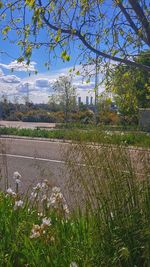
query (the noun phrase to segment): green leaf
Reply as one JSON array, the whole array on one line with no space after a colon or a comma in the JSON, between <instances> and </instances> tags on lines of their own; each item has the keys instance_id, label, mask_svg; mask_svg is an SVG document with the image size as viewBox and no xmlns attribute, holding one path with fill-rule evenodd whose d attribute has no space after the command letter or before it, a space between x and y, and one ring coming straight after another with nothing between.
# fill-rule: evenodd
<instances>
[{"instance_id":1,"label":"green leaf","mask_svg":"<svg viewBox=\"0 0 150 267\"><path fill-rule=\"evenodd\" d=\"M20 63L24 61L24 57L22 56L18 58L17 62L18 62Z\"/></svg>"},{"instance_id":2,"label":"green leaf","mask_svg":"<svg viewBox=\"0 0 150 267\"><path fill-rule=\"evenodd\" d=\"M25 2L28 6L33 7L33 6L35 2L35 0L26 0Z\"/></svg>"},{"instance_id":3,"label":"green leaf","mask_svg":"<svg viewBox=\"0 0 150 267\"><path fill-rule=\"evenodd\" d=\"M68 55L66 55L65 59L66 61L70 61L70 56Z\"/></svg>"},{"instance_id":4,"label":"green leaf","mask_svg":"<svg viewBox=\"0 0 150 267\"><path fill-rule=\"evenodd\" d=\"M70 57L67 53L65 49L61 54L61 58L65 61L69 61L70 59Z\"/></svg>"},{"instance_id":5,"label":"green leaf","mask_svg":"<svg viewBox=\"0 0 150 267\"><path fill-rule=\"evenodd\" d=\"M112 50L112 56L115 56L118 52L118 50L114 50L113 52Z\"/></svg>"},{"instance_id":6,"label":"green leaf","mask_svg":"<svg viewBox=\"0 0 150 267\"><path fill-rule=\"evenodd\" d=\"M25 51L25 55L26 57L30 57L32 52L32 47L29 45L28 45Z\"/></svg>"},{"instance_id":7,"label":"green leaf","mask_svg":"<svg viewBox=\"0 0 150 267\"><path fill-rule=\"evenodd\" d=\"M6 35L11 29L10 26L7 25L2 31L2 34Z\"/></svg>"},{"instance_id":8,"label":"green leaf","mask_svg":"<svg viewBox=\"0 0 150 267\"><path fill-rule=\"evenodd\" d=\"M64 58L67 54L66 50L65 49L63 52L62 50L61 57Z\"/></svg>"},{"instance_id":9,"label":"green leaf","mask_svg":"<svg viewBox=\"0 0 150 267\"><path fill-rule=\"evenodd\" d=\"M3 4L1 0L0 3L0 9L3 8Z\"/></svg>"},{"instance_id":10,"label":"green leaf","mask_svg":"<svg viewBox=\"0 0 150 267\"><path fill-rule=\"evenodd\" d=\"M60 36L58 35L56 36L55 36L54 40L57 42L61 41L60 40Z\"/></svg>"},{"instance_id":11,"label":"green leaf","mask_svg":"<svg viewBox=\"0 0 150 267\"><path fill-rule=\"evenodd\" d=\"M80 75L80 72L78 71L77 70L76 75Z\"/></svg>"}]
</instances>

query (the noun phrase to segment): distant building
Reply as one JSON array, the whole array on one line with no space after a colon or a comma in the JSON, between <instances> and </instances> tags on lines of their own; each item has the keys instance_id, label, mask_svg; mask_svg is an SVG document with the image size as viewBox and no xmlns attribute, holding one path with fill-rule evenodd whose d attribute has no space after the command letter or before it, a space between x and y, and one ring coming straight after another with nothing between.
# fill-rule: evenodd
<instances>
[{"instance_id":1,"label":"distant building","mask_svg":"<svg viewBox=\"0 0 150 267\"><path fill-rule=\"evenodd\" d=\"M78 105L82 104L81 103L81 97L79 95L78 100Z\"/></svg>"},{"instance_id":2,"label":"distant building","mask_svg":"<svg viewBox=\"0 0 150 267\"><path fill-rule=\"evenodd\" d=\"M146 131L150 132L150 108L140 108L139 111L139 125L141 129Z\"/></svg>"},{"instance_id":3,"label":"distant building","mask_svg":"<svg viewBox=\"0 0 150 267\"><path fill-rule=\"evenodd\" d=\"M89 96L86 96L86 105L89 105Z\"/></svg>"},{"instance_id":4,"label":"distant building","mask_svg":"<svg viewBox=\"0 0 150 267\"><path fill-rule=\"evenodd\" d=\"M0 104L0 119L4 118L3 117L3 108L1 102Z\"/></svg>"}]
</instances>

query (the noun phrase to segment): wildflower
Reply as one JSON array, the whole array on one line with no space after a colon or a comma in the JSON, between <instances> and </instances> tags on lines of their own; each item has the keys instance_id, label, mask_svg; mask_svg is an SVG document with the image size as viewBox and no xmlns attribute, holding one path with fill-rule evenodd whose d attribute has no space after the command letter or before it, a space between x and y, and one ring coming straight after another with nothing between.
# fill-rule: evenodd
<instances>
[{"instance_id":1,"label":"wildflower","mask_svg":"<svg viewBox=\"0 0 150 267\"><path fill-rule=\"evenodd\" d=\"M65 213L66 216L69 212L68 206L64 197L62 193L61 192L59 187L55 187L53 188L52 189L52 193L49 199L48 198L47 207L50 208L51 206L61 212Z\"/></svg>"},{"instance_id":2,"label":"wildflower","mask_svg":"<svg viewBox=\"0 0 150 267\"><path fill-rule=\"evenodd\" d=\"M20 180L22 176L20 174L18 171L15 171L13 174L13 179L15 180L16 184L18 184L22 181Z\"/></svg>"},{"instance_id":3,"label":"wildflower","mask_svg":"<svg viewBox=\"0 0 150 267\"><path fill-rule=\"evenodd\" d=\"M23 201L21 200L17 201L15 201L14 210L18 210L17 209L22 207L23 205Z\"/></svg>"},{"instance_id":4,"label":"wildflower","mask_svg":"<svg viewBox=\"0 0 150 267\"><path fill-rule=\"evenodd\" d=\"M54 242L55 240L56 239L52 236L50 239L51 242Z\"/></svg>"},{"instance_id":5,"label":"wildflower","mask_svg":"<svg viewBox=\"0 0 150 267\"><path fill-rule=\"evenodd\" d=\"M31 192L30 199L35 199L37 196L37 192Z\"/></svg>"},{"instance_id":6,"label":"wildflower","mask_svg":"<svg viewBox=\"0 0 150 267\"><path fill-rule=\"evenodd\" d=\"M64 204L63 207L65 213L68 214L69 214L69 209L67 204Z\"/></svg>"},{"instance_id":7,"label":"wildflower","mask_svg":"<svg viewBox=\"0 0 150 267\"><path fill-rule=\"evenodd\" d=\"M114 134L110 131L105 131L106 135L108 135L112 136Z\"/></svg>"},{"instance_id":8,"label":"wildflower","mask_svg":"<svg viewBox=\"0 0 150 267\"><path fill-rule=\"evenodd\" d=\"M30 236L31 239L40 237L41 235L45 235L46 233L45 229L49 226L51 225L51 221L50 218L45 217L45 218L42 219L42 224L40 225L37 224L33 225Z\"/></svg>"},{"instance_id":9,"label":"wildflower","mask_svg":"<svg viewBox=\"0 0 150 267\"><path fill-rule=\"evenodd\" d=\"M110 215L112 219L114 219L114 215L113 212L110 212Z\"/></svg>"},{"instance_id":10,"label":"wildflower","mask_svg":"<svg viewBox=\"0 0 150 267\"><path fill-rule=\"evenodd\" d=\"M41 183L41 187L42 189L46 189L48 186L46 182L45 181Z\"/></svg>"},{"instance_id":11,"label":"wildflower","mask_svg":"<svg viewBox=\"0 0 150 267\"><path fill-rule=\"evenodd\" d=\"M16 179L21 179L21 176L19 172L17 171L15 171L13 175L13 178Z\"/></svg>"},{"instance_id":12,"label":"wildflower","mask_svg":"<svg viewBox=\"0 0 150 267\"><path fill-rule=\"evenodd\" d=\"M30 236L31 239L40 237L41 233L41 227L38 225L33 225Z\"/></svg>"},{"instance_id":13,"label":"wildflower","mask_svg":"<svg viewBox=\"0 0 150 267\"><path fill-rule=\"evenodd\" d=\"M43 202L47 200L47 196L44 194L42 197L41 202Z\"/></svg>"},{"instance_id":14,"label":"wildflower","mask_svg":"<svg viewBox=\"0 0 150 267\"><path fill-rule=\"evenodd\" d=\"M54 205L56 201L56 197L52 195L51 195L48 201L47 205L48 209L51 205L53 206Z\"/></svg>"},{"instance_id":15,"label":"wildflower","mask_svg":"<svg viewBox=\"0 0 150 267\"><path fill-rule=\"evenodd\" d=\"M7 195L14 196L16 196L16 193L10 188L9 187L6 191Z\"/></svg>"},{"instance_id":16,"label":"wildflower","mask_svg":"<svg viewBox=\"0 0 150 267\"><path fill-rule=\"evenodd\" d=\"M46 217L42 219L42 226L41 224L42 227L46 226L50 226L51 224L51 219Z\"/></svg>"},{"instance_id":17,"label":"wildflower","mask_svg":"<svg viewBox=\"0 0 150 267\"><path fill-rule=\"evenodd\" d=\"M42 187L41 183L37 183L37 184L34 188L33 186L33 191L38 191L42 189Z\"/></svg>"},{"instance_id":18,"label":"wildflower","mask_svg":"<svg viewBox=\"0 0 150 267\"><path fill-rule=\"evenodd\" d=\"M60 193L61 191L60 187L53 187L52 190L53 193Z\"/></svg>"},{"instance_id":19,"label":"wildflower","mask_svg":"<svg viewBox=\"0 0 150 267\"><path fill-rule=\"evenodd\" d=\"M69 267L78 267L77 263L75 262L71 262Z\"/></svg>"},{"instance_id":20,"label":"wildflower","mask_svg":"<svg viewBox=\"0 0 150 267\"><path fill-rule=\"evenodd\" d=\"M42 212L38 212L38 216L41 217L43 216L43 213Z\"/></svg>"}]
</instances>

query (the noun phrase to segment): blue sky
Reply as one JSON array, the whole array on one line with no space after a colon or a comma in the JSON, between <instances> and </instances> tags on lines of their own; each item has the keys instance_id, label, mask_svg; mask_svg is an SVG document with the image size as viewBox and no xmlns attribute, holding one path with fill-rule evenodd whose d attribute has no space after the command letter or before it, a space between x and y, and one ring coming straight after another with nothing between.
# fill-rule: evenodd
<instances>
[{"instance_id":1,"label":"blue sky","mask_svg":"<svg viewBox=\"0 0 150 267\"><path fill-rule=\"evenodd\" d=\"M0 36L0 51L4 52L0 54L0 96L4 94L8 96L12 101L16 95L21 102L23 98L27 93L27 87L29 88L30 94L30 100L34 102L48 102L48 97L52 91L52 84L59 76L68 74L69 69L74 67L74 63L76 66L76 71L82 68L76 60L79 54L79 51L76 44L71 44L70 48L71 50L71 60L68 62L64 62L59 58L54 59L52 58L51 63L50 70L47 70L44 64L47 60L48 56L48 51L44 47L40 49L33 50L32 58L31 59L31 63L28 69L22 64L19 63L15 60L21 55L20 48L14 43L11 41L17 39L16 35L10 31L9 40L2 40L2 36ZM94 89L93 91L95 85L93 80L88 84L82 81L82 77L74 75L73 82L77 89L77 94L82 97L82 101L85 102L86 96L94 96ZM46 31L40 31L40 38L44 40L46 37ZM59 56L61 52L57 47L56 52ZM37 75L33 74L36 69L38 71ZM13 72L11 71L13 68Z\"/></svg>"},{"instance_id":2,"label":"blue sky","mask_svg":"<svg viewBox=\"0 0 150 267\"><path fill-rule=\"evenodd\" d=\"M75 52L73 53L70 61L65 63L60 59L56 59L52 60L52 65L50 66L50 70L47 70L43 63L47 60L47 51L43 48L34 50L28 71L25 64L19 64L16 60L19 56L19 49L16 45L11 43L7 40L6 41L0 40L0 51L5 52L0 54L0 95L6 94L11 101L16 97L17 97L19 101L23 102L23 98L27 93L27 85L29 88L30 96L30 100L37 103L44 102L46 103L48 101L48 97L52 92L52 84L59 76L64 75L68 75L70 69L74 66L76 59L77 55ZM94 90L93 92L94 84L94 79L88 84L84 81L83 81L81 76L74 75L73 82L77 89L77 95L82 97L82 101L85 102L86 96L94 96ZM76 63L76 71L83 68ZM34 72L36 69L38 72L35 76ZM78 51L75 48L74 51Z\"/></svg>"}]
</instances>

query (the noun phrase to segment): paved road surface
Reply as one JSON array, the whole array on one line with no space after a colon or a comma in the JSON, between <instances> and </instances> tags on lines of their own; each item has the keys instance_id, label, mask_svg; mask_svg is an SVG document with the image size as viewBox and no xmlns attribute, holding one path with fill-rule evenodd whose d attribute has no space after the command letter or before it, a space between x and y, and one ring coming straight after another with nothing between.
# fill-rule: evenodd
<instances>
[{"instance_id":1,"label":"paved road surface","mask_svg":"<svg viewBox=\"0 0 150 267\"><path fill-rule=\"evenodd\" d=\"M72 149L71 145L68 143L48 141L46 140L25 139L15 138L0 138L0 169L3 177L8 177L9 184L12 188L14 184L12 177L14 171L18 171L22 176L22 184L21 191L25 192L29 189L31 189L31 185L35 185L36 183L45 179L49 180L52 186L60 186L65 194L68 195L68 184L69 170L66 164L66 155L67 151L70 151L70 155L72 153L70 149ZM131 153L133 161L139 173L142 174L143 167L142 162L143 156L145 152L134 149L130 151ZM74 161L78 160L77 167L84 170L87 168L80 160L80 156L78 156L78 159L73 158ZM3 179L1 182L1 186L4 187Z\"/></svg>"},{"instance_id":2,"label":"paved road surface","mask_svg":"<svg viewBox=\"0 0 150 267\"><path fill-rule=\"evenodd\" d=\"M0 120L0 126L3 127L8 127L23 128L29 128L33 129L38 127L43 128L55 128L55 123L46 123L30 122L14 121L6 121Z\"/></svg>"},{"instance_id":3,"label":"paved road surface","mask_svg":"<svg viewBox=\"0 0 150 267\"><path fill-rule=\"evenodd\" d=\"M25 192L29 188L30 190L31 186L36 184L36 183L45 179L48 179L53 186L61 186L62 190L65 191L68 176L67 167L65 163L65 157L64 155L68 148L69 148L69 144L61 143L57 142L33 140L4 138L0 138L0 145L1 149L0 156L0 167L3 176L8 177L10 186L13 187L13 181L12 177L14 171L18 171L22 176L22 186L21 191ZM4 186L3 182L1 182L1 186Z\"/></svg>"}]
</instances>

